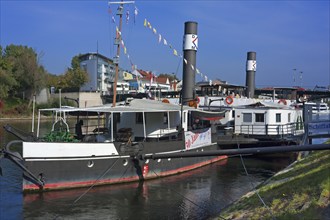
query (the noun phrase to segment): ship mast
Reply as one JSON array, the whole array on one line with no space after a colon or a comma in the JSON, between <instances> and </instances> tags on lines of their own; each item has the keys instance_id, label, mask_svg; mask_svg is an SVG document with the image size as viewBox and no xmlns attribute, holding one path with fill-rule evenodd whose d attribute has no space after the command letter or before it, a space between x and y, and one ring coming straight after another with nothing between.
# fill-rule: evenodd
<instances>
[{"instance_id":1,"label":"ship mast","mask_svg":"<svg viewBox=\"0 0 330 220\"><path fill-rule=\"evenodd\" d=\"M119 4L117 11L117 15L119 15L119 25L116 35L115 43L113 43L117 46L117 50L116 57L114 58L115 70L115 79L113 85L113 101L112 106L115 107L116 105L117 86L119 71L119 62L120 50L121 36L122 24L123 8L124 4L131 4L135 2L133 1L123 1L123 0L119 2L108 2L109 5L114 4Z\"/></svg>"}]
</instances>

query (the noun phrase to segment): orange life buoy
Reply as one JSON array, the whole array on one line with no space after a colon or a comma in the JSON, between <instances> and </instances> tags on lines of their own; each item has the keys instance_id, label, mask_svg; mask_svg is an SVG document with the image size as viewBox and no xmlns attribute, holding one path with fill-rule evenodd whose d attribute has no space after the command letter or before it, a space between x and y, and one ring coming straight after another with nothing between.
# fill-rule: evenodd
<instances>
[{"instance_id":1,"label":"orange life buoy","mask_svg":"<svg viewBox=\"0 0 330 220\"><path fill-rule=\"evenodd\" d=\"M163 99L162 102L165 103L170 103L168 99Z\"/></svg>"},{"instance_id":2,"label":"orange life buoy","mask_svg":"<svg viewBox=\"0 0 330 220\"><path fill-rule=\"evenodd\" d=\"M191 99L188 103L189 108L190 107L194 107L197 108L197 104L198 105L196 101L192 100Z\"/></svg>"},{"instance_id":3,"label":"orange life buoy","mask_svg":"<svg viewBox=\"0 0 330 220\"><path fill-rule=\"evenodd\" d=\"M285 99L281 99L278 101L279 104L284 103L282 104L287 105L287 101Z\"/></svg>"},{"instance_id":4,"label":"orange life buoy","mask_svg":"<svg viewBox=\"0 0 330 220\"><path fill-rule=\"evenodd\" d=\"M231 105L233 102L234 101L232 97L231 96L227 96L225 100L228 105Z\"/></svg>"}]
</instances>

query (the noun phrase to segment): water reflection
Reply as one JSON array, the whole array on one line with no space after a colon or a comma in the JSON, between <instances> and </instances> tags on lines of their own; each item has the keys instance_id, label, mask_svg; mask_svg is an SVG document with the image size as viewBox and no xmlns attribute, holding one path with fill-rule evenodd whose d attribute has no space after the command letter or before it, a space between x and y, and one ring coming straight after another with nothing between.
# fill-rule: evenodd
<instances>
[{"instance_id":1,"label":"water reflection","mask_svg":"<svg viewBox=\"0 0 330 220\"><path fill-rule=\"evenodd\" d=\"M88 193L79 199L78 198L86 192L87 188L71 190L21 195L21 171L8 160L1 159L1 167L6 167L4 177L0 177L1 182L0 195L0 219L108 219L206 219L219 214L222 209L230 204L252 189L252 184L256 185L267 179L277 171L285 167L292 161L292 157L275 156L268 156L264 155L256 158L244 157L244 162L250 176L246 176L240 159L236 157L200 168L193 171L174 176L147 181L143 183L135 183L96 187L92 188ZM18 127L23 130L31 130L31 122L22 123L16 122ZM1 134L1 143L6 143L15 137ZM0 132L4 132L1 126L7 123L0 121Z\"/></svg>"},{"instance_id":2,"label":"water reflection","mask_svg":"<svg viewBox=\"0 0 330 220\"><path fill-rule=\"evenodd\" d=\"M89 219L93 218L104 219L204 219L217 215L223 208L239 198L252 189L251 182L255 185L270 177L273 173L287 165L288 161L274 164L269 161L249 158L244 159L249 170L250 175L246 176L239 158L231 158L227 161L223 161L183 174L144 182L97 187L93 188L84 196L77 200L88 189L81 189L51 192L47 192L42 194L28 194L24 196L24 218L29 219L47 219L51 218L66 219L71 218L78 219Z\"/></svg>"}]
</instances>

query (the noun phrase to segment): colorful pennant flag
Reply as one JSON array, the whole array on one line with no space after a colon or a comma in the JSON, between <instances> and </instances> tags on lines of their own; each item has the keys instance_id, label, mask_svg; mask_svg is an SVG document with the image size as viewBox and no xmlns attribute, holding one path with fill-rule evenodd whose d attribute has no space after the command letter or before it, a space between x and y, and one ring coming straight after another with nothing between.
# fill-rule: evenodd
<instances>
[{"instance_id":1,"label":"colorful pennant flag","mask_svg":"<svg viewBox=\"0 0 330 220\"><path fill-rule=\"evenodd\" d=\"M130 16L130 13L127 9L126 14L126 23L128 24Z\"/></svg>"},{"instance_id":2,"label":"colorful pennant flag","mask_svg":"<svg viewBox=\"0 0 330 220\"><path fill-rule=\"evenodd\" d=\"M136 18L138 14L138 9L135 5L134 12L134 25L136 22Z\"/></svg>"},{"instance_id":3,"label":"colorful pennant flag","mask_svg":"<svg viewBox=\"0 0 330 220\"><path fill-rule=\"evenodd\" d=\"M162 37L160 33L159 36L158 43L160 43L162 39Z\"/></svg>"}]
</instances>

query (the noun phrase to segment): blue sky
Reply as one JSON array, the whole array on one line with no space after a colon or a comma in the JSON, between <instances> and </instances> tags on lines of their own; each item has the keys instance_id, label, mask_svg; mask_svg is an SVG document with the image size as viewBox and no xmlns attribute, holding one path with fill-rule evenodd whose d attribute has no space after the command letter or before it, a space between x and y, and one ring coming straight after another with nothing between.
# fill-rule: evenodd
<instances>
[{"instance_id":1,"label":"blue sky","mask_svg":"<svg viewBox=\"0 0 330 220\"><path fill-rule=\"evenodd\" d=\"M330 85L330 48L329 1L201 1L187 1L181 0L174 1L138 0L133 4L124 8L130 11L130 18L128 25L124 19L122 35L127 51L126 55L121 51L120 65L126 69L130 69L128 54L132 62L140 69L153 71L157 74L164 73L176 73L180 79L182 75L182 60L178 57L173 55L172 49L158 42L158 33L182 55L182 43L185 21L198 21L198 38L197 67L202 74L213 80L218 78L233 84L245 85L245 77L246 55L248 51L255 51L257 55L257 62L256 83L257 87L301 85L312 89L315 85L326 86ZM99 0L93 1L30 1L0 0L0 43L4 47L10 44L25 45L33 48L42 55L40 61L50 73L59 74L63 73L70 64L72 57L80 53L96 52L98 44L99 53L111 58L115 55L113 41L115 34L115 26L111 18L118 8L113 5L109 7L113 13L109 13L108 2ZM143 25L144 19L148 20L157 31L157 35ZM134 23L133 18L135 5L139 12ZM197 74L196 82L203 79ZM293 69L297 69L294 83L294 73Z\"/></svg>"}]
</instances>

